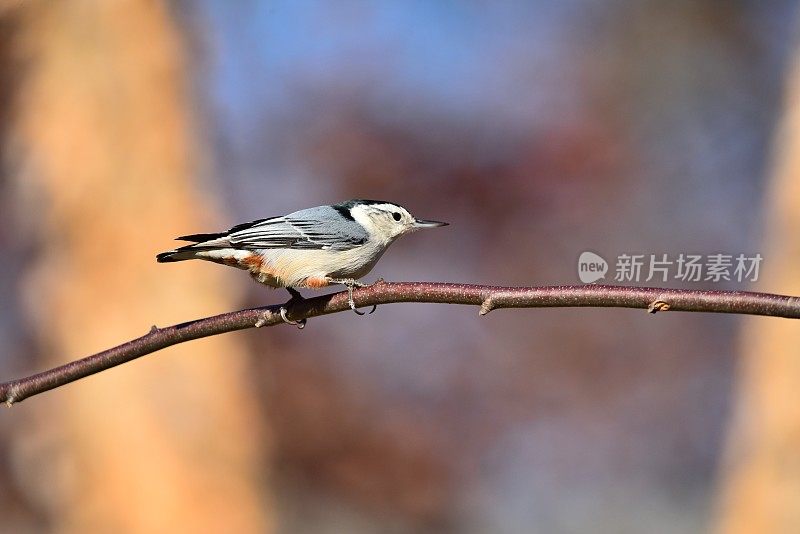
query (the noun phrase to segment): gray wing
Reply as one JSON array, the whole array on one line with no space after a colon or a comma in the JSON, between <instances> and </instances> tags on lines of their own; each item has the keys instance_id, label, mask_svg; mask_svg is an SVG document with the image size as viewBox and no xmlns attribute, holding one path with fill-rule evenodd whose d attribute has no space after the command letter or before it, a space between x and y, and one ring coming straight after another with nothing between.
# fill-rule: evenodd
<instances>
[{"instance_id":1,"label":"gray wing","mask_svg":"<svg viewBox=\"0 0 800 534\"><path fill-rule=\"evenodd\" d=\"M323 206L299 211L288 215L255 222L251 225L234 227L226 237L232 247L243 249L260 249L279 248L348 250L364 244L369 236L362 226L335 209L327 206Z\"/></svg>"}]
</instances>

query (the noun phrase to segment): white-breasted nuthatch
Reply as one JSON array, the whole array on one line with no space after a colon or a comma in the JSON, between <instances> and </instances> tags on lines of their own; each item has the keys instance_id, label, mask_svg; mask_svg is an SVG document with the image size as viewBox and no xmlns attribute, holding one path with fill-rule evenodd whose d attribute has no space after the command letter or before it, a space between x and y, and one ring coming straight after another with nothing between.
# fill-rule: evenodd
<instances>
[{"instance_id":1,"label":"white-breasted nuthatch","mask_svg":"<svg viewBox=\"0 0 800 534\"><path fill-rule=\"evenodd\" d=\"M402 206L386 201L355 199L333 205L320 206L297 211L284 216L262 219L237 225L226 232L180 236L178 240L190 241L194 244L157 254L157 262L172 262L193 259L200 259L244 269L258 282L274 288L286 288L294 299L303 299L294 288L320 288L332 284L347 285L350 307L358 314L352 295L353 287L364 286L356 280L368 274L395 238L421 229L444 226L448 223L416 219ZM295 323L287 318L285 308L281 308L281 316L286 322Z\"/></svg>"}]
</instances>

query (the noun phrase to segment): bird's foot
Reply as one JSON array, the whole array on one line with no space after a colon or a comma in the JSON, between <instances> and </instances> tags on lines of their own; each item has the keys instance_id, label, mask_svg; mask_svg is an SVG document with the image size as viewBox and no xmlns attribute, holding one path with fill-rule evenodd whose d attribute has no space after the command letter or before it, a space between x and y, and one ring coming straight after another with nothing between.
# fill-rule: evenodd
<instances>
[{"instance_id":1,"label":"bird's foot","mask_svg":"<svg viewBox=\"0 0 800 534\"><path fill-rule=\"evenodd\" d=\"M287 310L285 306L282 306L279 311L282 320L288 324L293 325L297 325L298 329L302 329L306 326L307 320L304 318L297 321L289 319Z\"/></svg>"},{"instance_id":2,"label":"bird's foot","mask_svg":"<svg viewBox=\"0 0 800 534\"><path fill-rule=\"evenodd\" d=\"M358 310L354 301L353 294L353 289L356 287L365 287L368 285L353 279L330 279L328 283L335 284L341 284L346 286L348 291L348 303L351 309L358 315L365 315L366 313ZM377 309L377 305L373 304L372 309L367 313L371 314Z\"/></svg>"},{"instance_id":3,"label":"bird's foot","mask_svg":"<svg viewBox=\"0 0 800 534\"><path fill-rule=\"evenodd\" d=\"M307 320L303 318L297 321L289 319L287 307L294 304L305 300L299 292L293 288L288 287L286 288L291 296L290 300L280 308L279 312L281 317L286 324L296 325L299 329L303 329L306 325Z\"/></svg>"}]
</instances>

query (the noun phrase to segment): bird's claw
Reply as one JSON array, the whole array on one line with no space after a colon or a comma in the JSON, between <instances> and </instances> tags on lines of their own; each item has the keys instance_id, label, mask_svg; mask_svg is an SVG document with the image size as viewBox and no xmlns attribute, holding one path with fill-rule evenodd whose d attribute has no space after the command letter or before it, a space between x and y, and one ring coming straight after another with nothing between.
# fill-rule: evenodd
<instances>
[{"instance_id":1,"label":"bird's claw","mask_svg":"<svg viewBox=\"0 0 800 534\"><path fill-rule=\"evenodd\" d=\"M288 324L295 325L302 330L305 326L307 321L306 317L296 321L289 319L288 312L285 305L280 307L280 315L283 321ZM305 300L299 292L293 288L287 286L287 290L291 296L290 300L286 303L287 305Z\"/></svg>"},{"instance_id":2,"label":"bird's claw","mask_svg":"<svg viewBox=\"0 0 800 534\"><path fill-rule=\"evenodd\" d=\"M297 321L292 320L288 318L288 313L286 308L283 305L280 309L280 315L283 321L291 325L296 325L299 329L303 329L306 325L307 320L304 318Z\"/></svg>"},{"instance_id":3,"label":"bird's claw","mask_svg":"<svg viewBox=\"0 0 800 534\"><path fill-rule=\"evenodd\" d=\"M372 308L369 312L362 312L357 309L353 296L353 289L356 287L366 287L366 284L353 279L337 279L330 281L333 283L339 283L345 285L348 291L348 302L350 309L358 315L373 314L378 306L373 303Z\"/></svg>"},{"instance_id":4,"label":"bird's claw","mask_svg":"<svg viewBox=\"0 0 800 534\"><path fill-rule=\"evenodd\" d=\"M373 304L371 310L368 312L362 312L357 309L356 310L355 303L351 300L347 301L349 302L351 308L356 314L361 315L371 314L374 313L377 308L377 304Z\"/></svg>"}]
</instances>

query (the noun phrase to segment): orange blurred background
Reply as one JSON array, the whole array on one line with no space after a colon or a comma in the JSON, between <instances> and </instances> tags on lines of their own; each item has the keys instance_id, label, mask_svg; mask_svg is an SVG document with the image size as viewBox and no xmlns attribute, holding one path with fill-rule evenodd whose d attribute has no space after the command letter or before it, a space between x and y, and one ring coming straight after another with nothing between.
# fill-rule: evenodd
<instances>
[{"instance_id":1,"label":"orange blurred background","mask_svg":"<svg viewBox=\"0 0 800 534\"><path fill-rule=\"evenodd\" d=\"M668 281L668 286L701 289L753 289L798 295L800 200L794 157L800 144L794 2L578 0L430 2L164 2L137 0L0 3L0 300L0 379L14 378L102 350L162 326L226 311L285 300L286 294L254 285L242 272L200 262L158 266L153 259L177 235L225 229L236 223L352 198L384 198L452 226L397 242L368 278L518 285L576 284L579 253L590 249L609 260L621 254L763 254L758 283ZM800 529L800 476L792 467L800 458L800 326L781 319L589 309L501 310L481 319L473 307L410 304L385 306L366 318L344 313L312 320L304 331L282 327L231 334L180 345L15 405L0 416L0 530L11 532L666 532L792 532Z\"/></svg>"}]
</instances>

